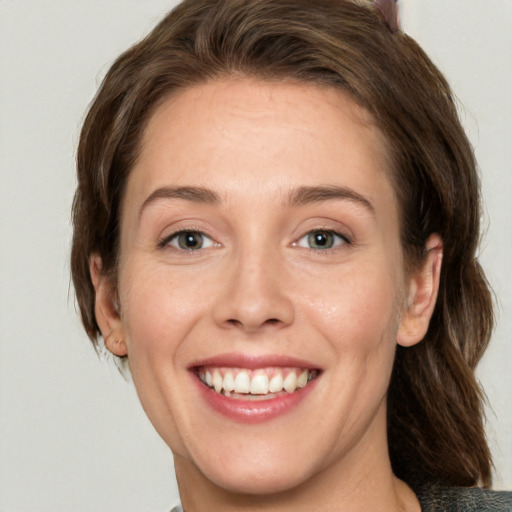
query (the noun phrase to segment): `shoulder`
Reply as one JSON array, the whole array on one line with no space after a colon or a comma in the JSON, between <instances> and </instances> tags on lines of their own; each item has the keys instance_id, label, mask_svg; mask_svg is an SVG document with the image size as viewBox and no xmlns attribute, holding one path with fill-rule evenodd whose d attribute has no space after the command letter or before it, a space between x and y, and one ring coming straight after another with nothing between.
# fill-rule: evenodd
<instances>
[{"instance_id":1,"label":"shoulder","mask_svg":"<svg viewBox=\"0 0 512 512\"><path fill-rule=\"evenodd\" d=\"M422 512L512 512L512 492L504 491L495 491L479 488L461 488L432 485L430 486L425 486L417 490L418 497L422 507Z\"/></svg>"}]
</instances>

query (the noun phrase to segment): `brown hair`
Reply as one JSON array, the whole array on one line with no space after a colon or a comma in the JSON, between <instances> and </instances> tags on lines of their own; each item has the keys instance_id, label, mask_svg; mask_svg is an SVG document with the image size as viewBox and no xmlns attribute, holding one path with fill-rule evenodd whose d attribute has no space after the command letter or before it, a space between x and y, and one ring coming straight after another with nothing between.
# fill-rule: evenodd
<instances>
[{"instance_id":1,"label":"brown hair","mask_svg":"<svg viewBox=\"0 0 512 512\"><path fill-rule=\"evenodd\" d=\"M94 292L89 272L89 256L95 252L101 256L104 272L115 278L118 250L119 206L129 171L137 157L141 136L152 112L169 95L182 88L230 74L254 76L267 80L291 80L339 87L370 112L388 142L392 163L391 175L401 212L402 243L408 266L418 265L424 256L425 241L431 233L438 233L444 241L443 267L437 304L425 340L411 348L398 347L388 395L388 432L391 461L396 475L413 485L420 481L439 481L456 486L491 485L491 460L483 425L483 397L473 372L489 341L493 321L492 300L487 283L475 256L479 238L480 196L474 154L459 121L450 88L435 66L411 38L400 32L393 34L368 3L339 0L186 0L176 7L146 38L119 57L108 72L83 124L77 156L78 184L73 206L74 234L71 261L72 276L85 330L94 342L100 333L94 317Z\"/></svg>"}]
</instances>

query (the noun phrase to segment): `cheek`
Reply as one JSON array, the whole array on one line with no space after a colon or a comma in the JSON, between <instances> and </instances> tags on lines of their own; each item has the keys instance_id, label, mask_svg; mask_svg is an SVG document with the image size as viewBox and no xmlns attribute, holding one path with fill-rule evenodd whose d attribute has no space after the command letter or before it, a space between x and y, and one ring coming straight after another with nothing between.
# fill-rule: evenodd
<instances>
[{"instance_id":1,"label":"cheek","mask_svg":"<svg viewBox=\"0 0 512 512\"><path fill-rule=\"evenodd\" d=\"M186 414L186 408L182 407L181 400L185 392L181 378L186 370L183 363L187 358L186 338L197 323L197 319L204 315L206 293L200 293L201 287L189 278L182 278L180 273L170 272L166 268L153 263L149 264L134 257L124 262L120 275L119 297L122 308L122 322L128 350L128 360L134 383L141 403L151 421L164 440L177 452L183 451L183 443L177 424L188 421L182 417ZM173 393L169 393L169 389L178 389Z\"/></svg>"},{"instance_id":2,"label":"cheek","mask_svg":"<svg viewBox=\"0 0 512 512\"><path fill-rule=\"evenodd\" d=\"M165 352L167 360L171 352L177 352L179 344L207 306L204 302L208 296L207 287L197 279L193 279L185 273L169 272L159 264L149 265L130 262L125 265L123 273L127 278L122 281L123 285L120 290L120 298L123 314L122 318L129 355L133 360L142 357L153 359Z\"/></svg>"},{"instance_id":3,"label":"cheek","mask_svg":"<svg viewBox=\"0 0 512 512\"><path fill-rule=\"evenodd\" d=\"M395 279L380 266L380 271L374 266L351 268L338 275L332 275L327 279L321 281L309 295L307 305L310 315L314 319L314 323L320 327L334 344L342 346L346 349L352 348L358 351L370 350L382 341L384 335L384 339L394 336L393 332L398 324L398 286Z\"/></svg>"},{"instance_id":4,"label":"cheek","mask_svg":"<svg viewBox=\"0 0 512 512\"><path fill-rule=\"evenodd\" d=\"M397 321L397 285L392 272L387 272L385 265L373 265L348 267L338 278L333 275L311 290L307 303L308 315L305 327L314 337L320 334L319 345L326 354L327 370L324 377L328 383L325 398L332 406L322 414L322 423L330 425L340 440L338 446L341 450L345 449L344 440L357 438L372 422L377 412L383 410L395 353ZM334 450L333 455L339 455L339 451Z\"/></svg>"},{"instance_id":5,"label":"cheek","mask_svg":"<svg viewBox=\"0 0 512 512\"><path fill-rule=\"evenodd\" d=\"M311 300L309 321L327 342L323 347L328 348L332 371L330 375L332 389L343 390L338 397L343 404L342 409L351 411L345 426L355 427L361 420L366 421L384 397L388 386L394 358L398 323L397 284L390 272L386 272L383 266L370 266L354 268L344 273L344 277L329 280L329 286L317 291L316 296L321 298ZM332 423L340 422L337 416Z\"/></svg>"}]
</instances>

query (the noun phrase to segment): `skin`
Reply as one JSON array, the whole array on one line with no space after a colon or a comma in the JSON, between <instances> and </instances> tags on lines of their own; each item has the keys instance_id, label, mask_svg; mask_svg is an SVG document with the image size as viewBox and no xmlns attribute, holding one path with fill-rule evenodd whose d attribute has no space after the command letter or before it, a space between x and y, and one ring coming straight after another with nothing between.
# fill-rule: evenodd
<instances>
[{"instance_id":1,"label":"skin","mask_svg":"<svg viewBox=\"0 0 512 512\"><path fill-rule=\"evenodd\" d=\"M224 510L324 511L396 510L420 511L414 492L392 475L386 439L386 396L396 345L412 346L424 337L436 299L442 251L441 239L433 234L427 242L428 255L423 266L406 276L400 242L397 201L386 170L386 143L367 113L340 91L311 85L263 82L249 79L220 79L179 92L158 107L145 131L140 156L130 175L122 206L120 261L117 288L102 274L100 257L91 256L91 273L97 294L96 315L108 348L117 355L128 355L135 386L148 417L173 452L182 502L187 512ZM302 359L323 370L312 391L297 407L271 420L249 425L227 418L203 403L189 367L200 359L234 352L249 355L286 355ZM290 202L290 197L299 187L342 187L353 196ZM217 202L166 196L158 189L183 186L207 188L217 196ZM206 233L204 248L193 251L181 250L172 234L183 229ZM311 249L307 235L316 229L341 233L332 249Z\"/></svg>"}]
</instances>

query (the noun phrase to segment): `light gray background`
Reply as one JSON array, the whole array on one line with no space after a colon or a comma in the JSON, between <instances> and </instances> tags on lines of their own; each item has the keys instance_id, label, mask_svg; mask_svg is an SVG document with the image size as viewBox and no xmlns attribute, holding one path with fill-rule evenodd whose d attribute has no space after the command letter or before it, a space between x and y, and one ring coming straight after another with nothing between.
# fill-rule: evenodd
<instances>
[{"instance_id":1,"label":"light gray background","mask_svg":"<svg viewBox=\"0 0 512 512\"><path fill-rule=\"evenodd\" d=\"M177 498L171 456L143 414L131 386L123 382L114 369L98 361L78 323L69 286L68 254L70 237L69 213L74 186L74 156L82 116L109 64L123 50L146 33L175 2L168 0L0 0L0 246L0 511L5 512L117 512L166 511ZM498 326L491 346L478 372L490 399L488 432L496 462L496 488L512 489L512 343L512 209L509 202L512 194L512 0L402 0L402 18L405 31L417 38L451 82L463 106L461 114L479 158L487 209L485 221L489 226L482 249L482 260L499 299Z\"/></svg>"}]
</instances>

